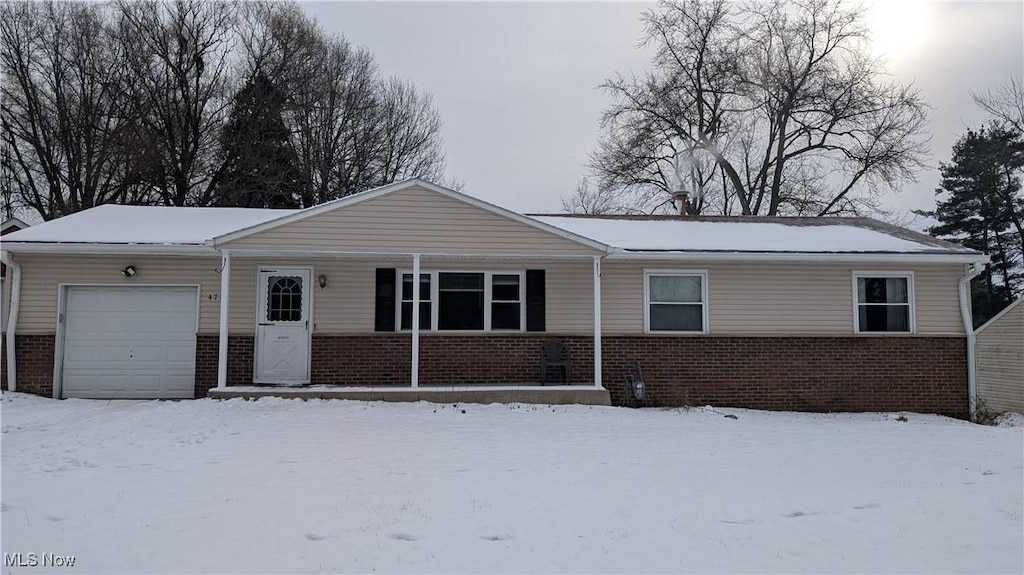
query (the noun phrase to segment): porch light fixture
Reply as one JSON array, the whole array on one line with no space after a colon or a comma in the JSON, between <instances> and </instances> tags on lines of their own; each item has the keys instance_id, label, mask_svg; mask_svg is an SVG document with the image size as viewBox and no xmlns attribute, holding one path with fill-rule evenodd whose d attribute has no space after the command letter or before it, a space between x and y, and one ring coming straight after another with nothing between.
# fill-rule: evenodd
<instances>
[{"instance_id":1,"label":"porch light fixture","mask_svg":"<svg viewBox=\"0 0 1024 575\"><path fill-rule=\"evenodd\" d=\"M137 274L137 269L132 265L128 265L120 271L121 275L127 278L131 278Z\"/></svg>"},{"instance_id":2,"label":"porch light fixture","mask_svg":"<svg viewBox=\"0 0 1024 575\"><path fill-rule=\"evenodd\" d=\"M317 276L317 280L318 286L322 289L326 288L328 283L326 275L321 274Z\"/></svg>"}]
</instances>

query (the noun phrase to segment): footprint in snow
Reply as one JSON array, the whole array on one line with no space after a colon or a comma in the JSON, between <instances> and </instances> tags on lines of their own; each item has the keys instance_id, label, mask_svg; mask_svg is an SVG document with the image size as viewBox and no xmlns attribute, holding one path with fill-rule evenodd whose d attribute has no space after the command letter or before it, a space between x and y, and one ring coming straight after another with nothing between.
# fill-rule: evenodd
<instances>
[{"instance_id":1,"label":"footprint in snow","mask_svg":"<svg viewBox=\"0 0 1024 575\"><path fill-rule=\"evenodd\" d=\"M88 461L72 457L74 458L66 458L66 462L72 465L77 467L94 468L98 467L98 465Z\"/></svg>"},{"instance_id":2,"label":"footprint in snow","mask_svg":"<svg viewBox=\"0 0 1024 575\"><path fill-rule=\"evenodd\" d=\"M60 517L53 516L47 515L45 518L51 522L58 522L63 521L64 518Z\"/></svg>"},{"instance_id":3,"label":"footprint in snow","mask_svg":"<svg viewBox=\"0 0 1024 575\"><path fill-rule=\"evenodd\" d=\"M498 541L504 541L512 539L512 536L508 535L491 535L487 536L480 536L480 539L487 541L497 542Z\"/></svg>"},{"instance_id":4,"label":"footprint in snow","mask_svg":"<svg viewBox=\"0 0 1024 575\"><path fill-rule=\"evenodd\" d=\"M0 512L5 512L11 509L11 508L12 507L5 503L0 503Z\"/></svg>"},{"instance_id":5,"label":"footprint in snow","mask_svg":"<svg viewBox=\"0 0 1024 575\"><path fill-rule=\"evenodd\" d=\"M756 521L751 519L746 519L742 520L718 520L722 523L740 525L748 525L756 523Z\"/></svg>"},{"instance_id":6,"label":"footprint in snow","mask_svg":"<svg viewBox=\"0 0 1024 575\"><path fill-rule=\"evenodd\" d=\"M990 470L986 470L981 473L982 476L988 476L993 475L996 473L994 471Z\"/></svg>"},{"instance_id":7,"label":"footprint in snow","mask_svg":"<svg viewBox=\"0 0 1024 575\"><path fill-rule=\"evenodd\" d=\"M821 512L811 512L795 511L785 515L785 517L790 518L795 518L815 515L819 515Z\"/></svg>"},{"instance_id":8,"label":"footprint in snow","mask_svg":"<svg viewBox=\"0 0 1024 575\"><path fill-rule=\"evenodd\" d=\"M401 541L415 541L419 539L419 537L414 535L402 533L396 533L387 535L388 538Z\"/></svg>"},{"instance_id":9,"label":"footprint in snow","mask_svg":"<svg viewBox=\"0 0 1024 575\"><path fill-rule=\"evenodd\" d=\"M305 538L310 541L321 541L325 539L325 536L320 535L316 534L308 533L306 535L305 533Z\"/></svg>"},{"instance_id":10,"label":"footprint in snow","mask_svg":"<svg viewBox=\"0 0 1024 575\"><path fill-rule=\"evenodd\" d=\"M865 504L857 505L853 506L853 509L858 510L862 510L879 508L881 505L877 503L867 503Z\"/></svg>"}]
</instances>

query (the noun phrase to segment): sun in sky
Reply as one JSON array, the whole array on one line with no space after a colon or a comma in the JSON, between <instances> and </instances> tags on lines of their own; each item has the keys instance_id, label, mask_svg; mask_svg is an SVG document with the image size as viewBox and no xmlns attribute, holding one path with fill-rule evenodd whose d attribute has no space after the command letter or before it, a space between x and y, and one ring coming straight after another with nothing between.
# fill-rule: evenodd
<instances>
[{"instance_id":1,"label":"sun in sky","mask_svg":"<svg viewBox=\"0 0 1024 575\"><path fill-rule=\"evenodd\" d=\"M910 58L920 51L928 41L930 24L932 13L932 2L925 0L870 0L864 3L867 10L866 21L870 34L872 50L878 55L887 58L890 62L897 64Z\"/></svg>"}]
</instances>

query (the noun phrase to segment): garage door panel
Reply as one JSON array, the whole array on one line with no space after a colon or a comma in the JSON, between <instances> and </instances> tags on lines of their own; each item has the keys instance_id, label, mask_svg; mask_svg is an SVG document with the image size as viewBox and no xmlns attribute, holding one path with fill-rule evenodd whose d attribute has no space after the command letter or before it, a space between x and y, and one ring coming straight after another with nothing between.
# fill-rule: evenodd
<instances>
[{"instance_id":1,"label":"garage door panel","mask_svg":"<svg viewBox=\"0 0 1024 575\"><path fill-rule=\"evenodd\" d=\"M166 363L167 355L165 347L150 345L136 345L132 351L132 357L133 363L140 364L162 364Z\"/></svg>"},{"instance_id":2,"label":"garage door panel","mask_svg":"<svg viewBox=\"0 0 1024 575\"><path fill-rule=\"evenodd\" d=\"M190 371L194 371L194 356L195 354L194 347L186 346L169 346L166 351L167 355L166 358L168 365L181 369L187 369Z\"/></svg>"},{"instance_id":3,"label":"garage door panel","mask_svg":"<svg viewBox=\"0 0 1024 575\"><path fill-rule=\"evenodd\" d=\"M144 392L148 391L153 392L158 392L162 390L164 378L156 374L150 374L146 375L138 375L133 380L133 390L139 392Z\"/></svg>"},{"instance_id":4,"label":"garage door panel","mask_svg":"<svg viewBox=\"0 0 1024 575\"><path fill-rule=\"evenodd\" d=\"M153 286L70 286L68 290L66 301L62 388L64 397L105 398L181 398L192 397L194 386L195 356L195 333L198 298L196 288Z\"/></svg>"}]
</instances>

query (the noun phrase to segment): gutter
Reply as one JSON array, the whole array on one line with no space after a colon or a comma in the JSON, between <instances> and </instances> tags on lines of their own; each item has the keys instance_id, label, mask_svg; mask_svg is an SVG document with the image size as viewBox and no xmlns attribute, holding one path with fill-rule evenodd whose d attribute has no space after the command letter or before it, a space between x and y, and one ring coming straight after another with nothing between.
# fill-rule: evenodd
<instances>
[{"instance_id":1,"label":"gutter","mask_svg":"<svg viewBox=\"0 0 1024 575\"><path fill-rule=\"evenodd\" d=\"M726 251L637 251L614 248L607 253L609 261L631 260L638 261L648 260L665 261L673 260L684 261L732 261L755 262L812 262L835 263L893 263L910 264L914 263L927 264L973 264L986 261L987 256L979 253L921 252L748 252Z\"/></svg>"},{"instance_id":2,"label":"gutter","mask_svg":"<svg viewBox=\"0 0 1024 575\"><path fill-rule=\"evenodd\" d=\"M959 281L959 300L962 319L967 339L967 369L968 383L969 417L971 421L975 421L978 400L977 391L976 368L976 334L974 330L971 309L971 302L970 281L981 273L985 267L977 264L966 265L963 278Z\"/></svg>"},{"instance_id":3,"label":"gutter","mask_svg":"<svg viewBox=\"0 0 1024 575\"><path fill-rule=\"evenodd\" d=\"M26 242L4 241L5 251L23 253L47 253L70 254L107 255L157 255L202 256L215 257L219 256L217 251L208 246L199 244L111 244L60 242Z\"/></svg>"},{"instance_id":4,"label":"gutter","mask_svg":"<svg viewBox=\"0 0 1024 575\"><path fill-rule=\"evenodd\" d=\"M15 261L10 253L2 250L0 257L12 272L10 308L8 312L8 322L6 336L6 363L8 387L8 391L13 392L17 390L16 353L15 348L16 329L19 313L22 270L20 265Z\"/></svg>"}]
</instances>

